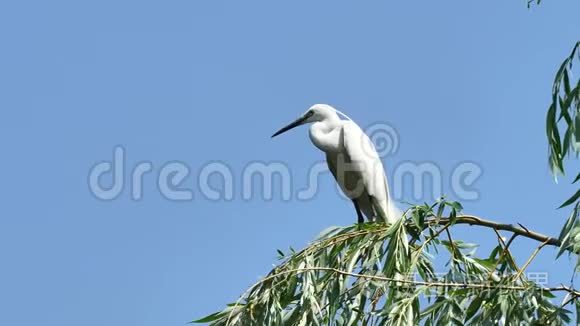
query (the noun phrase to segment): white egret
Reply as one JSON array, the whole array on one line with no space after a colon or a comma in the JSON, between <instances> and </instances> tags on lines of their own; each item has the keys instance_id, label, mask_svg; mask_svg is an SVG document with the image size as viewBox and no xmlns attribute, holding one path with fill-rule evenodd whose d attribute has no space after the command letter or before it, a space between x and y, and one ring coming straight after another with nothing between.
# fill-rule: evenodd
<instances>
[{"instance_id":1,"label":"white egret","mask_svg":"<svg viewBox=\"0 0 580 326\"><path fill-rule=\"evenodd\" d=\"M312 143L319 149L325 153L328 166L345 195L352 200L356 211L359 224L364 222L363 213L369 221L379 221L392 223L400 217L400 213L390 198L387 181L381 160L372 142L359 126L351 120L343 120L338 116L339 111L326 104L316 104L311 107L299 118L272 135L274 137L291 129L306 123L313 123L310 127L309 133Z\"/></svg>"}]
</instances>

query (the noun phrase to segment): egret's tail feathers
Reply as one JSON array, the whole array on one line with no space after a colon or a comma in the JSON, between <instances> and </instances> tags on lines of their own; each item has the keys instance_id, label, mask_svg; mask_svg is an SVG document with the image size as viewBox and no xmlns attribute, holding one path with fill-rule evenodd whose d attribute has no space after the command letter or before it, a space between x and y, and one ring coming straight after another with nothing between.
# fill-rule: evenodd
<instances>
[{"instance_id":1,"label":"egret's tail feathers","mask_svg":"<svg viewBox=\"0 0 580 326\"><path fill-rule=\"evenodd\" d=\"M392 200L388 199L381 201L377 200L376 198L371 196L370 201L371 199L371 204L375 213L376 211L377 218L381 221L391 224L395 222L402 217L402 211L396 206Z\"/></svg>"},{"instance_id":2,"label":"egret's tail feathers","mask_svg":"<svg viewBox=\"0 0 580 326\"><path fill-rule=\"evenodd\" d=\"M389 200L388 211L388 221L391 221L391 223L400 219L401 218L402 218L403 213L395 204L392 200Z\"/></svg>"}]
</instances>

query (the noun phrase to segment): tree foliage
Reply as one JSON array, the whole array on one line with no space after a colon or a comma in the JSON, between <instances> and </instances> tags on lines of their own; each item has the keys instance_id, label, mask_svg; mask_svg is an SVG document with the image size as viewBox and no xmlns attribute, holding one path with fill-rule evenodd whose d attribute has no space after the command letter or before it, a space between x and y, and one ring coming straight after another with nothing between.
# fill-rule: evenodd
<instances>
[{"instance_id":1,"label":"tree foliage","mask_svg":"<svg viewBox=\"0 0 580 326\"><path fill-rule=\"evenodd\" d=\"M565 159L573 154L577 158L580 151L580 78L572 79L574 64L580 62L580 40L574 46L570 54L562 63L556 74L552 91L552 100L546 118L546 130L549 147L549 160L551 169L555 177L565 174ZM573 206L572 210L560 234L561 246L558 256L566 251L580 253L580 223L578 219L580 211L580 188L573 195L563 202L559 208ZM576 176L571 183L576 184L580 178L580 172L576 172ZM576 268L580 268L580 260L578 258Z\"/></svg>"},{"instance_id":2,"label":"tree foliage","mask_svg":"<svg viewBox=\"0 0 580 326\"><path fill-rule=\"evenodd\" d=\"M440 200L436 204L411 207L400 221L391 225L376 223L328 229L313 243L302 251L279 252L281 263L265 277L253 286L237 301L221 311L196 321L220 325L405 325L421 323L425 325L454 324L510 324L512 320L531 325L562 325L571 321L578 291L565 287L547 288L526 278L526 268L544 246L560 244L559 240L538 234L521 227L496 223L460 214L461 204ZM452 237L452 228L459 223L485 227L497 238L497 245L487 256L477 256L476 245ZM521 267L516 264L509 247L518 236L540 240L538 248ZM557 304L552 302L557 292L565 293L564 301ZM507 242L500 235L501 229L514 233Z\"/></svg>"},{"instance_id":3,"label":"tree foliage","mask_svg":"<svg viewBox=\"0 0 580 326\"><path fill-rule=\"evenodd\" d=\"M564 160L570 153L580 154L580 132L577 128L580 124L580 77L576 81L572 80L574 63L580 64L580 42L580 41L575 44L570 54L562 63L556 74L552 92L552 100L547 112L546 123L546 130L549 146L549 160L551 169L555 175L564 174ZM580 195L580 192L578 192L561 206L566 206L576 201ZM576 177L573 182L577 182L580 177L580 172ZM560 127L564 127L563 131Z\"/></svg>"}]
</instances>

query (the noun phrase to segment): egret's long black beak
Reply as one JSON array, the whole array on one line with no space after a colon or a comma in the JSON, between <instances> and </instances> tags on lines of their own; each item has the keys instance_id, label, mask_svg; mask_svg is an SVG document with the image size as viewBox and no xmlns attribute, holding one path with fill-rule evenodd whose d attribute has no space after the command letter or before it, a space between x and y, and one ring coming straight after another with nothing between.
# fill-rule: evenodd
<instances>
[{"instance_id":1,"label":"egret's long black beak","mask_svg":"<svg viewBox=\"0 0 580 326\"><path fill-rule=\"evenodd\" d=\"M299 118L293 122L282 128L275 133L271 136L272 138L283 133L287 131L303 124L304 124L309 117L310 116L306 115Z\"/></svg>"}]
</instances>

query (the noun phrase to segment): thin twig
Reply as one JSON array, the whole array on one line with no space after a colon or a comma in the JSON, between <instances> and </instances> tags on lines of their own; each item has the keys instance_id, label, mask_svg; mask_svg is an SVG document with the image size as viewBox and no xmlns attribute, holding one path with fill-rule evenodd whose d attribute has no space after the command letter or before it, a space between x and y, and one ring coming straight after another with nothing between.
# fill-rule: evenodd
<instances>
[{"instance_id":1,"label":"thin twig","mask_svg":"<svg viewBox=\"0 0 580 326\"><path fill-rule=\"evenodd\" d=\"M445 231L451 246L453 251L453 255L454 257L457 249L453 241L451 234L449 230L449 228L445 228Z\"/></svg>"},{"instance_id":2,"label":"thin twig","mask_svg":"<svg viewBox=\"0 0 580 326\"><path fill-rule=\"evenodd\" d=\"M580 297L580 293L577 291L573 289L566 287L563 286L564 288L569 289L569 293L570 297L569 299L562 303L561 307L564 307L579 297Z\"/></svg>"},{"instance_id":3,"label":"thin twig","mask_svg":"<svg viewBox=\"0 0 580 326\"><path fill-rule=\"evenodd\" d=\"M437 238L441 233L448 229L451 225L452 224L447 224L436 232L430 237L426 239L416 251L419 253L415 256L414 256L411 262L411 266L414 266L417 262L421 253L427 245L428 244L433 240ZM412 247L411 250L413 250Z\"/></svg>"},{"instance_id":4,"label":"thin twig","mask_svg":"<svg viewBox=\"0 0 580 326\"><path fill-rule=\"evenodd\" d=\"M569 294L570 296L570 298L566 300L566 301L562 303L561 307L563 308L564 307L570 303L574 300L577 299L577 296L573 294Z\"/></svg>"},{"instance_id":5,"label":"thin twig","mask_svg":"<svg viewBox=\"0 0 580 326\"><path fill-rule=\"evenodd\" d=\"M519 234L513 233L512 235L508 241L509 242L505 243L501 236L497 230L498 229L493 229L499 241L503 248L502 252L500 256L496 262L494 267L490 272L488 279L490 279L494 272L501 262L506 256L510 259L510 263L517 268L519 273L519 270L509 250L509 248L512 243L518 235Z\"/></svg>"},{"instance_id":6,"label":"thin twig","mask_svg":"<svg viewBox=\"0 0 580 326\"><path fill-rule=\"evenodd\" d=\"M356 273L344 271L336 268L328 267L305 267L282 271L264 278L251 286L249 290L254 288L261 284L274 278L293 273L302 273L312 271L324 271L336 273L341 275L380 281L395 283L395 285L399 287L402 285L396 285L396 283L400 283L417 286L435 287L458 288L483 289L516 290L528 290L529 287L518 285L500 285L484 283L468 283L446 282L431 282L389 277ZM559 291L563 291L580 296L580 292L578 290L564 286L540 288L543 290L552 292Z\"/></svg>"},{"instance_id":7,"label":"thin twig","mask_svg":"<svg viewBox=\"0 0 580 326\"><path fill-rule=\"evenodd\" d=\"M536 248L532 254L525 263L520 270L516 275L514 279L515 280L517 280L522 274L529 265L537 255L543 247L547 245L548 244L547 241L549 240L546 240L540 245Z\"/></svg>"}]
</instances>

